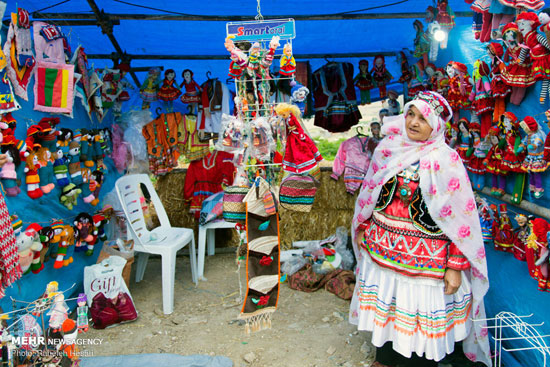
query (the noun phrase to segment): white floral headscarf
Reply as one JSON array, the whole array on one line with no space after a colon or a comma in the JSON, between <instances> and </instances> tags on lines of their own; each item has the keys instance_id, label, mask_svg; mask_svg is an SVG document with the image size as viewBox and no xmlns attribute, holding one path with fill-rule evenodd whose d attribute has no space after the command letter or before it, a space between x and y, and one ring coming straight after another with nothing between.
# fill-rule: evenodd
<instances>
[{"instance_id":1,"label":"white floral headscarf","mask_svg":"<svg viewBox=\"0 0 550 367\"><path fill-rule=\"evenodd\" d=\"M442 96L434 92L421 92L410 102L405 105L404 114L385 118L382 130L385 137L376 148L368 171L363 181L361 191L357 199L352 225L353 243L355 254L358 261L362 256L357 245L363 233L359 230L359 226L371 217L383 185L390 179L407 167L419 161L419 186L431 217L439 227L470 261L471 268L463 273L470 279L472 285L473 305L471 317L475 319L485 319L485 312L483 298L489 286L485 252L475 200L468 175L459 155L445 143L444 135L445 125L452 117L452 111L447 102ZM473 331L464 342L464 352L469 359L491 365L487 330L484 322L475 322ZM433 130L427 141L413 141L408 138L405 128L405 117L409 109L413 104L422 113Z\"/></svg>"}]
</instances>

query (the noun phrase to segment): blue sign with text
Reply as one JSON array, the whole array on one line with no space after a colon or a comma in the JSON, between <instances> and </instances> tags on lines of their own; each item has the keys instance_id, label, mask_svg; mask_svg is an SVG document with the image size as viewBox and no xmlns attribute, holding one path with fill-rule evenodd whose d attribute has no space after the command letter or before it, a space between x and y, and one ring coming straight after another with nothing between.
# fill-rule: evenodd
<instances>
[{"instance_id":1,"label":"blue sign with text","mask_svg":"<svg viewBox=\"0 0 550 367\"><path fill-rule=\"evenodd\" d=\"M265 41L269 40L274 36L278 36L282 39L295 39L295 26L294 19L282 19L278 20L271 20L242 22L231 22L226 24L227 37L231 38L234 41Z\"/></svg>"}]
</instances>

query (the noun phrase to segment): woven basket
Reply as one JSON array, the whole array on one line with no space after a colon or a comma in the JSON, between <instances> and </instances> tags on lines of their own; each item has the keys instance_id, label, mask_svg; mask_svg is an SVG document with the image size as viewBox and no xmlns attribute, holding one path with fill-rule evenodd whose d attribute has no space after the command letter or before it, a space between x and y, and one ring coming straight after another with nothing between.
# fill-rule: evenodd
<instances>
[{"instance_id":1,"label":"woven basket","mask_svg":"<svg viewBox=\"0 0 550 367\"><path fill-rule=\"evenodd\" d=\"M279 199L281 206L287 209L300 212L310 212L314 202L315 196L319 183L319 182L309 175L299 175L293 174L283 179L283 180L280 186Z\"/></svg>"},{"instance_id":2,"label":"woven basket","mask_svg":"<svg viewBox=\"0 0 550 367\"><path fill-rule=\"evenodd\" d=\"M245 222L246 218L246 203L242 202L244 198L248 192L249 188L240 186L229 186L224 190L223 205L223 217L225 221L230 222Z\"/></svg>"}]
</instances>

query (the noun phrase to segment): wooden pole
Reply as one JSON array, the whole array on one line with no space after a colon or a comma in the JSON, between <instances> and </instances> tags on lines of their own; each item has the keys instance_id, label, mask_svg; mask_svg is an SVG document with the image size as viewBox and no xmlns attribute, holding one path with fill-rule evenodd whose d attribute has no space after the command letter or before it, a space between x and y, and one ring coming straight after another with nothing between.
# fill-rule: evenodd
<instances>
[{"instance_id":1,"label":"wooden pole","mask_svg":"<svg viewBox=\"0 0 550 367\"><path fill-rule=\"evenodd\" d=\"M292 18L296 20L355 20L378 19L410 19L414 18L425 19L425 12L411 12L409 13L376 13L342 14L316 15L277 15L269 16L270 19L281 19ZM160 20L183 21L248 21L255 20L254 15L248 16L240 16L232 15L220 16L198 15L186 15L164 14L157 15L147 14L117 14L105 13L112 20ZM94 15L79 13L47 13L33 12L33 20L48 19L94 19ZM472 17L473 12L469 11L463 12L455 12L455 17Z\"/></svg>"}]
</instances>

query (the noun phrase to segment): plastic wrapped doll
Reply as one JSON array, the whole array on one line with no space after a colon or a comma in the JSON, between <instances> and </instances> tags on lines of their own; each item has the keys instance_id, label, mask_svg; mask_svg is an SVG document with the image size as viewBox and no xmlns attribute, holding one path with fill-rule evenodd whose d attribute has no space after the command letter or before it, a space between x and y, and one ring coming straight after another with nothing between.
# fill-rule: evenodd
<instances>
[{"instance_id":1,"label":"plastic wrapped doll","mask_svg":"<svg viewBox=\"0 0 550 367\"><path fill-rule=\"evenodd\" d=\"M476 122L471 122L468 127L469 129L471 149L466 154L468 161L466 167L469 172L474 173L471 177L472 185L476 190L480 190L484 187L486 167L483 163L490 148L489 140L481 139L480 134L480 125Z\"/></svg>"},{"instance_id":2,"label":"plastic wrapped doll","mask_svg":"<svg viewBox=\"0 0 550 367\"><path fill-rule=\"evenodd\" d=\"M193 113L196 113L199 102L200 104L201 96L200 98L201 91L200 86L194 81L193 76L193 72L189 69L185 69L182 73L183 81L180 86L181 90L185 89L184 93L181 97L181 101L186 104L190 104L193 108Z\"/></svg>"},{"instance_id":3,"label":"plastic wrapped doll","mask_svg":"<svg viewBox=\"0 0 550 367\"><path fill-rule=\"evenodd\" d=\"M502 32L504 43L507 47L502 60L507 64L501 71L502 78L505 84L511 87L510 102L515 105L520 105L525 95L526 88L534 84L535 80L532 71L532 64L529 49L525 47L521 44L523 39L516 23L508 23L503 27Z\"/></svg>"},{"instance_id":4,"label":"plastic wrapped doll","mask_svg":"<svg viewBox=\"0 0 550 367\"><path fill-rule=\"evenodd\" d=\"M494 99L491 93L491 82L489 78L490 72L489 66L483 61L478 60L474 63L473 84L469 99L472 103L472 107L475 113L479 118L481 122L481 136L482 138L486 136L488 131L491 126L494 107Z\"/></svg>"},{"instance_id":5,"label":"plastic wrapped doll","mask_svg":"<svg viewBox=\"0 0 550 367\"><path fill-rule=\"evenodd\" d=\"M400 51L397 57L400 62L401 68L401 75L399 79L398 78L398 82L403 84L403 92L405 100L406 103L407 101L408 92L407 90L408 86L408 82L412 79L412 75L407 57L403 51Z\"/></svg>"},{"instance_id":6,"label":"plastic wrapped doll","mask_svg":"<svg viewBox=\"0 0 550 367\"><path fill-rule=\"evenodd\" d=\"M159 83L160 70L157 68L151 68L148 72L148 76L140 88L140 94L143 102L142 105L142 109L148 109L151 103L157 101L157 94L159 89L160 81Z\"/></svg>"},{"instance_id":7,"label":"plastic wrapped doll","mask_svg":"<svg viewBox=\"0 0 550 367\"><path fill-rule=\"evenodd\" d=\"M524 138L522 142L522 147L526 150L527 155L523 162L522 167L523 171L529 173L529 189L535 198L539 198L543 196L544 190L542 186L542 172L546 171L547 165L543 159L544 141L546 137L544 133L540 128L536 120L530 116L526 116L520 125L527 135Z\"/></svg>"},{"instance_id":8,"label":"plastic wrapped doll","mask_svg":"<svg viewBox=\"0 0 550 367\"><path fill-rule=\"evenodd\" d=\"M215 143L216 150L221 150L229 152L235 152L244 148L244 131L243 133L244 126L243 121L233 116L223 114L222 117L220 133L220 139Z\"/></svg>"},{"instance_id":9,"label":"plastic wrapped doll","mask_svg":"<svg viewBox=\"0 0 550 367\"><path fill-rule=\"evenodd\" d=\"M491 42L487 47L487 52L491 60L491 71L490 75L491 85L491 90L495 103L494 102L493 122L499 121L500 117L505 111L505 99L511 92L511 88L504 83L501 72L506 66L502 60L503 54L503 47L499 43Z\"/></svg>"},{"instance_id":10,"label":"plastic wrapped doll","mask_svg":"<svg viewBox=\"0 0 550 367\"><path fill-rule=\"evenodd\" d=\"M508 252L513 252L514 240L514 235L512 226L509 218L507 212L507 207L504 203L499 205L499 210L498 219L494 221L492 231L493 238L494 244L494 248L499 251Z\"/></svg>"},{"instance_id":11,"label":"plastic wrapped doll","mask_svg":"<svg viewBox=\"0 0 550 367\"><path fill-rule=\"evenodd\" d=\"M511 112L506 112L500 117L501 130L503 130L505 135L505 141L504 152L502 160L502 164L509 172L523 173L522 165L525 155L525 149L521 145L521 137L519 131L519 122L516 116Z\"/></svg>"},{"instance_id":12,"label":"plastic wrapped doll","mask_svg":"<svg viewBox=\"0 0 550 367\"><path fill-rule=\"evenodd\" d=\"M175 80L176 72L172 69L167 69L165 72L165 76L162 85L157 93L158 99L165 102L166 110L168 112L173 112L173 101L177 99L182 93L179 88Z\"/></svg>"},{"instance_id":13,"label":"plastic wrapped doll","mask_svg":"<svg viewBox=\"0 0 550 367\"><path fill-rule=\"evenodd\" d=\"M283 48L283 54L280 60L280 69L279 73L284 77L288 77L293 78L296 72L296 64L295 60L293 56L292 44L287 42Z\"/></svg>"},{"instance_id":14,"label":"plastic wrapped doll","mask_svg":"<svg viewBox=\"0 0 550 367\"><path fill-rule=\"evenodd\" d=\"M426 81L423 70L422 71L421 65L418 63L411 67L412 77L408 84L408 96L410 100L415 97L417 93L421 92L426 90Z\"/></svg>"},{"instance_id":15,"label":"plastic wrapped doll","mask_svg":"<svg viewBox=\"0 0 550 367\"><path fill-rule=\"evenodd\" d=\"M550 224L542 218L535 218L530 222L531 228L531 234L530 232L527 242L527 246L534 251L526 252L528 266L529 268L530 261L534 261L534 276L538 283L538 289L541 291L550 291L549 271L548 254L548 234L550 230Z\"/></svg>"},{"instance_id":16,"label":"plastic wrapped doll","mask_svg":"<svg viewBox=\"0 0 550 367\"><path fill-rule=\"evenodd\" d=\"M53 304L47 314L50 316L49 321L49 327L54 331L60 330L63 323L68 317L68 313L69 309L65 301L65 296L61 293L57 293L54 297Z\"/></svg>"},{"instance_id":17,"label":"plastic wrapped doll","mask_svg":"<svg viewBox=\"0 0 550 367\"><path fill-rule=\"evenodd\" d=\"M492 0L489 8L489 12L492 16L491 21L491 38L494 40L501 38L502 28L508 23L513 21L516 13L516 9L505 5L499 0Z\"/></svg>"},{"instance_id":18,"label":"plastic wrapped doll","mask_svg":"<svg viewBox=\"0 0 550 367\"><path fill-rule=\"evenodd\" d=\"M471 137L469 131L469 121L465 118L461 118L458 123L458 145L455 147L458 153L465 165L467 165L470 158L468 155L468 153L471 149L472 144L470 143Z\"/></svg>"},{"instance_id":19,"label":"plastic wrapped doll","mask_svg":"<svg viewBox=\"0 0 550 367\"><path fill-rule=\"evenodd\" d=\"M400 104L398 100L399 94L394 90L389 90L388 93L388 109L389 113L391 116L395 116L399 115L401 111L401 108Z\"/></svg>"},{"instance_id":20,"label":"plastic wrapped doll","mask_svg":"<svg viewBox=\"0 0 550 367\"><path fill-rule=\"evenodd\" d=\"M21 191L17 184L17 175L16 171L17 167L21 164L21 159L18 151L14 144L8 145L2 145L1 152L7 155L7 161L2 167L0 171L0 178L7 197L13 197L17 196ZM4 141L7 141L6 137L4 137Z\"/></svg>"},{"instance_id":21,"label":"plastic wrapped doll","mask_svg":"<svg viewBox=\"0 0 550 367\"><path fill-rule=\"evenodd\" d=\"M430 42L428 36L424 30L424 25L420 20L416 20L412 23L416 33L414 41L414 49L413 56L422 60L423 67L426 67L428 63L428 55L430 51Z\"/></svg>"},{"instance_id":22,"label":"plastic wrapped doll","mask_svg":"<svg viewBox=\"0 0 550 367\"><path fill-rule=\"evenodd\" d=\"M442 29L448 34L452 28L456 25L454 20L455 16L454 13L450 7L447 0L439 0L437 6L437 13L436 20L439 24ZM447 47L448 36L442 40L440 45L442 49L446 49Z\"/></svg>"},{"instance_id":23,"label":"plastic wrapped doll","mask_svg":"<svg viewBox=\"0 0 550 367\"><path fill-rule=\"evenodd\" d=\"M486 167L486 171L491 174L491 194L497 196L502 196L505 192L506 180L505 175L507 174L507 170L502 165L502 159L504 152L503 148L504 142L504 138L501 141L500 130L497 126L493 126L489 131L488 136L491 146L484 161Z\"/></svg>"},{"instance_id":24,"label":"plastic wrapped doll","mask_svg":"<svg viewBox=\"0 0 550 367\"><path fill-rule=\"evenodd\" d=\"M542 86L540 94L540 103L544 104L547 96L550 92L550 46L547 37L538 33L537 29L540 24L537 14L533 12L525 12L517 15L517 22L518 28L523 36L525 45L530 49L530 54L532 58L533 62L532 70L535 81L542 81Z\"/></svg>"},{"instance_id":25,"label":"plastic wrapped doll","mask_svg":"<svg viewBox=\"0 0 550 367\"><path fill-rule=\"evenodd\" d=\"M453 118L458 121L460 109L470 109L471 104L469 97L473 86L470 83L466 65L459 62L452 61L447 64L446 71L449 78L449 89L447 95L447 100L453 111Z\"/></svg>"},{"instance_id":26,"label":"plastic wrapped doll","mask_svg":"<svg viewBox=\"0 0 550 367\"><path fill-rule=\"evenodd\" d=\"M26 175L27 191L28 196L32 199L37 199L43 196L43 192L39 189L40 183L38 172L39 167L40 169L40 164L37 156L35 152L31 152L26 159L26 166L24 170Z\"/></svg>"},{"instance_id":27,"label":"plastic wrapped doll","mask_svg":"<svg viewBox=\"0 0 550 367\"><path fill-rule=\"evenodd\" d=\"M368 61L363 59L359 61L359 73L355 76L354 81L354 85L359 89L360 93L360 97L361 105L369 104L371 103L370 94L370 90L374 87L373 80L372 76L369 71L369 65Z\"/></svg>"},{"instance_id":28,"label":"plastic wrapped doll","mask_svg":"<svg viewBox=\"0 0 550 367\"><path fill-rule=\"evenodd\" d=\"M371 71L375 84L379 89L380 98L383 99L386 97L386 85L390 82L393 77L386 68L384 55L377 55L374 59L374 65Z\"/></svg>"},{"instance_id":29,"label":"plastic wrapped doll","mask_svg":"<svg viewBox=\"0 0 550 367\"><path fill-rule=\"evenodd\" d=\"M78 307L77 308L77 326L78 332L87 332L89 328L88 308L87 303L87 297L83 292L78 295L77 303Z\"/></svg>"},{"instance_id":30,"label":"plastic wrapped doll","mask_svg":"<svg viewBox=\"0 0 550 367\"><path fill-rule=\"evenodd\" d=\"M525 245L527 241L529 235L530 229L528 225L528 219L525 215L521 214L517 214L514 219L519 226L514 229L515 235L514 240L513 253L515 258L521 261L526 261Z\"/></svg>"},{"instance_id":31,"label":"plastic wrapped doll","mask_svg":"<svg viewBox=\"0 0 550 367\"><path fill-rule=\"evenodd\" d=\"M285 149L285 153L283 159L283 170L300 174L311 170L316 167L318 163L323 159L314 142L304 130L302 126L301 118L301 114L299 110L296 106L284 103L280 103L275 108L276 114L286 120L286 125L287 137Z\"/></svg>"}]
</instances>

